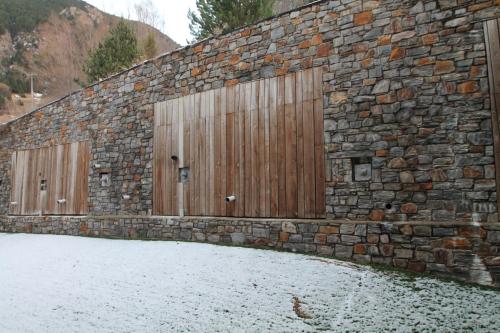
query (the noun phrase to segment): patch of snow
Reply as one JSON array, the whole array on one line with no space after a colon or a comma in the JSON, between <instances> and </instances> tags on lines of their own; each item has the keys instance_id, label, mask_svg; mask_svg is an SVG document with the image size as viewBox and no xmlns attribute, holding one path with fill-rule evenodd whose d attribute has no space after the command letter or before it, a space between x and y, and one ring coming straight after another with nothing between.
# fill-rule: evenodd
<instances>
[{"instance_id":1,"label":"patch of snow","mask_svg":"<svg viewBox=\"0 0 500 333\"><path fill-rule=\"evenodd\" d=\"M290 332L379 332L383 331L406 332L464 332L494 332L500 325L500 292L425 277L413 279L401 274L375 271L369 268L339 261L289 253L191 243L112 240L57 236L16 234L0 234L0 332ZM299 318L293 309L294 299L311 319Z\"/></svg>"}]
</instances>

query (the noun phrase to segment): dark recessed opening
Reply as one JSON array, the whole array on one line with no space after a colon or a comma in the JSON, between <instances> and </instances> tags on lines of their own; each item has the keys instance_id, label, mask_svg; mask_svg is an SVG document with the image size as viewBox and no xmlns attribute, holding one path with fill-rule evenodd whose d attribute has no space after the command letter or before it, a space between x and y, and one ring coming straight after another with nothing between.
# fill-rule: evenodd
<instances>
[{"instance_id":1,"label":"dark recessed opening","mask_svg":"<svg viewBox=\"0 0 500 333\"><path fill-rule=\"evenodd\" d=\"M392 204L388 203L387 203L385 207L387 207L385 208L389 210L392 209Z\"/></svg>"}]
</instances>

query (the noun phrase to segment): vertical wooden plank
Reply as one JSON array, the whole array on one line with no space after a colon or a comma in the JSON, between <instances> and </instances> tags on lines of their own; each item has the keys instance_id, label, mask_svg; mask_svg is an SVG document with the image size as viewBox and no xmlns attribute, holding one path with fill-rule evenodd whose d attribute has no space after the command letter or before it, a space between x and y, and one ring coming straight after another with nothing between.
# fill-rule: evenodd
<instances>
[{"instance_id":1,"label":"vertical wooden plank","mask_svg":"<svg viewBox=\"0 0 500 333\"><path fill-rule=\"evenodd\" d=\"M215 125L215 90L210 90L210 102L209 133L209 149L209 164L210 168L209 171L208 184L210 193L209 196L209 207L208 216L214 216L215 214L215 165L215 135L214 131Z\"/></svg>"},{"instance_id":2,"label":"vertical wooden plank","mask_svg":"<svg viewBox=\"0 0 500 333\"><path fill-rule=\"evenodd\" d=\"M316 196L315 183L316 179L315 174L315 170L314 119L314 96L313 92L314 86L313 74L312 70L305 70L302 75L302 96L303 100L302 104L303 126L303 147L304 187L304 217L309 218L315 218L315 194Z\"/></svg>"},{"instance_id":3,"label":"vertical wooden plank","mask_svg":"<svg viewBox=\"0 0 500 333\"><path fill-rule=\"evenodd\" d=\"M270 217L278 217L278 198L279 196L278 179L278 109L277 100L278 80L276 77L269 79L269 163L270 185Z\"/></svg>"},{"instance_id":4,"label":"vertical wooden plank","mask_svg":"<svg viewBox=\"0 0 500 333\"><path fill-rule=\"evenodd\" d=\"M69 144L69 152L68 171L67 192L67 196L66 201L67 199L65 210L67 215L73 215L77 209L77 199L75 198L77 178L78 160L78 149L79 145L77 141L73 143Z\"/></svg>"},{"instance_id":5,"label":"vertical wooden plank","mask_svg":"<svg viewBox=\"0 0 500 333\"><path fill-rule=\"evenodd\" d=\"M286 217L296 218L298 216L297 201L297 138L296 121L295 98L295 74L293 73L285 76L285 133L286 149L285 153L286 159Z\"/></svg>"},{"instance_id":6,"label":"vertical wooden plank","mask_svg":"<svg viewBox=\"0 0 500 333\"><path fill-rule=\"evenodd\" d=\"M260 168L259 161L259 109L258 111L259 103L259 81L253 81L251 84L250 116L251 135L250 140L251 147L250 168L251 175L250 182L251 186L250 195L250 213L249 217L259 217L259 191L260 183L259 174Z\"/></svg>"},{"instance_id":7,"label":"vertical wooden plank","mask_svg":"<svg viewBox=\"0 0 500 333\"><path fill-rule=\"evenodd\" d=\"M22 153L21 151L17 152L13 152L11 156L12 156L11 161L11 191L9 211L11 215L19 215L19 208L21 204L21 197L22 179L18 176L23 174L22 165L19 163L21 159Z\"/></svg>"},{"instance_id":8,"label":"vertical wooden plank","mask_svg":"<svg viewBox=\"0 0 500 333\"><path fill-rule=\"evenodd\" d=\"M214 216L221 216L222 204L222 186L221 161L222 157L221 140L221 89L216 89L214 92L214 106L213 129L212 135L213 145L213 162L214 168L213 172L214 176L212 180L214 192L213 213Z\"/></svg>"},{"instance_id":9,"label":"vertical wooden plank","mask_svg":"<svg viewBox=\"0 0 500 333\"><path fill-rule=\"evenodd\" d=\"M266 135L265 102L266 95L265 88L265 80L260 80L258 86L258 145L257 149L258 157L258 186L259 184L258 193L258 207L257 211L259 217L266 217L266 194L266 165L268 164L268 160L266 160L266 146L265 139Z\"/></svg>"},{"instance_id":10,"label":"vertical wooden plank","mask_svg":"<svg viewBox=\"0 0 500 333\"><path fill-rule=\"evenodd\" d=\"M265 190L264 197L265 204L264 209L264 217L271 217L271 192L270 169L270 114L269 116L270 108L270 80L265 78L264 83L264 136L264 186Z\"/></svg>"},{"instance_id":11,"label":"vertical wooden plank","mask_svg":"<svg viewBox=\"0 0 500 333\"><path fill-rule=\"evenodd\" d=\"M204 98L204 95L198 92L195 96L195 120L196 124L195 147L196 151L195 160L195 172L193 176L193 179L195 183L195 215L201 215L202 196L201 192L202 177L201 170L202 160L201 156L202 150L202 137L204 134L202 123L203 121L202 117L201 108L202 102Z\"/></svg>"},{"instance_id":12,"label":"vertical wooden plank","mask_svg":"<svg viewBox=\"0 0 500 333\"><path fill-rule=\"evenodd\" d=\"M252 134L252 121L251 123L252 111L251 107L252 99L252 83L250 82L244 85L245 96L244 111L244 145L245 149L244 154L244 175L245 193L245 197L244 206L245 204L244 217L251 217L253 212L252 199L255 196L252 193Z\"/></svg>"},{"instance_id":13,"label":"vertical wooden plank","mask_svg":"<svg viewBox=\"0 0 500 333\"><path fill-rule=\"evenodd\" d=\"M165 194L163 198L164 202L165 210L165 214L171 216L173 208L172 207L172 199L173 195L172 190L173 168L173 162L171 158L172 154L172 113L173 107L172 100L166 101L166 146L165 165L164 174L165 172L164 182L165 183L161 185L165 188Z\"/></svg>"},{"instance_id":14,"label":"vertical wooden plank","mask_svg":"<svg viewBox=\"0 0 500 333\"><path fill-rule=\"evenodd\" d=\"M235 102L236 104L235 95L235 91L237 91L237 87L232 86L227 88L226 95L227 93L226 112L226 154L227 176L225 196L236 195L236 188L235 183L236 179L235 150ZM235 216L235 207L236 203L234 201L225 204L226 212L226 216Z\"/></svg>"},{"instance_id":15,"label":"vertical wooden plank","mask_svg":"<svg viewBox=\"0 0 500 333\"><path fill-rule=\"evenodd\" d=\"M317 218L321 218L325 216L326 209L325 186L325 165L324 142L324 120L323 97L323 89L322 72L321 68L317 67L313 69L314 81L314 127L315 138L314 142L315 148L315 168L316 182L315 191L316 189L315 198L315 214Z\"/></svg>"},{"instance_id":16,"label":"vertical wooden plank","mask_svg":"<svg viewBox=\"0 0 500 333\"><path fill-rule=\"evenodd\" d=\"M245 215L245 197L247 193L246 190L245 176L246 172L246 163L245 159L246 147L245 125L246 115L245 104L246 106L246 84L239 85L238 102L238 145L239 149L237 165L239 177L238 182L238 187L239 199L237 198L236 202L237 212L237 216L240 217Z\"/></svg>"},{"instance_id":17,"label":"vertical wooden plank","mask_svg":"<svg viewBox=\"0 0 500 333\"><path fill-rule=\"evenodd\" d=\"M48 163L50 162L49 155L49 147L40 148L39 163L39 188L40 194L39 198L38 209L41 215L46 214L47 210L47 190L49 174L50 172ZM43 191L41 187L42 181L46 182L45 183L45 188Z\"/></svg>"},{"instance_id":18,"label":"vertical wooden plank","mask_svg":"<svg viewBox=\"0 0 500 333\"><path fill-rule=\"evenodd\" d=\"M177 148L178 158L179 158L176 169L177 197L177 215L184 216L184 187L180 180L180 171L184 166L184 98L178 98L177 120L178 124L177 129L177 139L178 143Z\"/></svg>"},{"instance_id":19,"label":"vertical wooden plank","mask_svg":"<svg viewBox=\"0 0 500 333\"><path fill-rule=\"evenodd\" d=\"M278 217L286 217L287 213L286 190L286 149L285 118L285 77L281 75L278 79L277 115L278 146Z\"/></svg>"},{"instance_id":20,"label":"vertical wooden plank","mask_svg":"<svg viewBox=\"0 0 500 333\"><path fill-rule=\"evenodd\" d=\"M203 92L200 106L201 116L201 122L200 143L200 215L206 215L207 211L207 175L207 171L208 167L206 162L207 160L207 120L206 122L207 114L207 109L209 102L209 96L207 92Z\"/></svg>"},{"instance_id":21,"label":"vertical wooden plank","mask_svg":"<svg viewBox=\"0 0 500 333\"><path fill-rule=\"evenodd\" d=\"M199 192L196 191L196 182L198 177L197 168L199 164L198 155L198 150L197 139L199 127L198 126L198 111L197 104L199 104L199 94L195 94L190 96L191 111L190 118L190 166L189 184L190 202L189 215L193 216L197 215L197 207L196 198L198 198L198 204L199 202Z\"/></svg>"},{"instance_id":22,"label":"vertical wooden plank","mask_svg":"<svg viewBox=\"0 0 500 333\"><path fill-rule=\"evenodd\" d=\"M490 88L490 93L492 121L492 126L495 161L495 166L497 201L498 220L500 221L500 122L500 117L498 113L500 112L500 61L497 56L500 52L500 31L499 33L500 23L496 20L491 20L483 23L483 26L485 38L485 46L487 55L488 71L489 84Z\"/></svg>"},{"instance_id":23,"label":"vertical wooden plank","mask_svg":"<svg viewBox=\"0 0 500 333\"><path fill-rule=\"evenodd\" d=\"M79 153L80 159L79 158L78 168L79 172L78 179L80 179L79 188L77 190L80 195L80 202L78 214L88 214L88 180L89 174L90 152L90 146L88 141L80 143L79 149Z\"/></svg>"},{"instance_id":24,"label":"vertical wooden plank","mask_svg":"<svg viewBox=\"0 0 500 333\"><path fill-rule=\"evenodd\" d=\"M57 205L56 200L58 192L58 183L59 183L58 179L60 170L58 160L58 147L53 145L50 149L50 162L49 162L51 173L48 182L47 205L47 213L52 215L57 214Z\"/></svg>"},{"instance_id":25,"label":"vertical wooden plank","mask_svg":"<svg viewBox=\"0 0 500 333\"><path fill-rule=\"evenodd\" d=\"M220 216L226 216L226 205L224 199L226 195L227 173L227 162L226 139L227 135L226 131L227 97L227 88L221 88L220 113L220 140L219 144L220 148L220 179L219 177L220 185L220 195L219 200L220 212Z\"/></svg>"},{"instance_id":26,"label":"vertical wooden plank","mask_svg":"<svg viewBox=\"0 0 500 333\"><path fill-rule=\"evenodd\" d=\"M171 99L172 105L171 115L172 119L172 134L171 138L172 142L171 149L171 157L170 155L172 161L171 166L171 174L170 183L172 196L171 197L171 208L170 215L175 216L179 215L178 207L179 203L177 190L178 188L179 156L179 146L178 142L179 138L179 99ZM176 156L177 160L172 159L172 156Z\"/></svg>"},{"instance_id":27,"label":"vertical wooden plank","mask_svg":"<svg viewBox=\"0 0 500 333\"><path fill-rule=\"evenodd\" d=\"M190 168L191 164L190 165L191 158L190 154L191 144L190 140L191 134L191 123L192 111L191 96L185 96L183 99L183 149L183 168ZM187 183L183 184L183 206L185 215L190 215L190 206L191 202L190 197L190 180L188 177Z\"/></svg>"},{"instance_id":28,"label":"vertical wooden plank","mask_svg":"<svg viewBox=\"0 0 500 333\"><path fill-rule=\"evenodd\" d=\"M303 72L301 71L296 73L295 86L296 96L295 109L296 113L297 133L297 186L298 218L305 218L305 208L304 185L304 149L303 126L303 112L302 105L303 107L302 88L302 76Z\"/></svg>"},{"instance_id":29,"label":"vertical wooden plank","mask_svg":"<svg viewBox=\"0 0 500 333\"><path fill-rule=\"evenodd\" d=\"M163 205L164 200L163 199L165 188L162 186L164 182L163 180L165 167L164 164L166 162L165 157L165 151L166 143L164 140L166 132L166 126L164 108L165 102L154 104L154 111L155 119L154 124L153 147L153 215L162 215L166 213L165 208Z\"/></svg>"}]
</instances>

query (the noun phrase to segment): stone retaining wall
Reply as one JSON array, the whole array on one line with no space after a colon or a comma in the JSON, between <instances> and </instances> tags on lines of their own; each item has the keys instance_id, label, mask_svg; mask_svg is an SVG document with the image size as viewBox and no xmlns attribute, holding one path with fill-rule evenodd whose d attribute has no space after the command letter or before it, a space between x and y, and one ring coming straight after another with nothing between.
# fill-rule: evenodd
<instances>
[{"instance_id":1,"label":"stone retaining wall","mask_svg":"<svg viewBox=\"0 0 500 333\"><path fill-rule=\"evenodd\" d=\"M18 232L132 239L200 241L204 242L262 247L329 256L365 263L388 265L416 272L426 272L437 275L480 284L500 287L500 224L473 225L465 223L423 223L419 224L305 220L230 219L226 218L199 218L102 216L104 217L0 217L0 232Z\"/></svg>"}]
</instances>

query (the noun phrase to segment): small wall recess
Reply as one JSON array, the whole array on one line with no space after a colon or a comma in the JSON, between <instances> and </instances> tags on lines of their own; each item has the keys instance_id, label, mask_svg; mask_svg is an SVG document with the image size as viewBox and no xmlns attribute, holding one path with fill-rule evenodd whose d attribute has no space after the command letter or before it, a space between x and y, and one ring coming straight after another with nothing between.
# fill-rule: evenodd
<instances>
[{"instance_id":1,"label":"small wall recess","mask_svg":"<svg viewBox=\"0 0 500 333\"><path fill-rule=\"evenodd\" d=\"M111 184L111 177L109 173L100 173L100 183L102 187L109 187Z\"/></svg>"},{"instance_id":2,"label":"small wall recess","mask_svg":"<svg viewBox=\"0 0 500 333\"><path fill-rule=\"evenodd\" d=\"M354 181L367 181L371 180L372 176L372 170L371 157L357 157L351 159L352 167L352 172Z\"/></svg>"}]
</instances>

